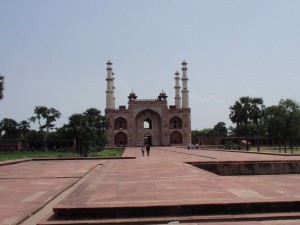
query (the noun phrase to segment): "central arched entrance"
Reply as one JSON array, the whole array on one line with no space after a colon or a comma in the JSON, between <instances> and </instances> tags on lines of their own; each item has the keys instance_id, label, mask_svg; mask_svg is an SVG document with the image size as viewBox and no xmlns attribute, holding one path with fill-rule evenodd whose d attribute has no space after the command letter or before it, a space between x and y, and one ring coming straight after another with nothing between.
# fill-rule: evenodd
<instances>
[{"instance_id":1,"label":"central arched entrance","mask_svg":"<svg viewBox=\"0 0 300 225\"><path fill-rule=\"evenodd\" d=\"M152 142L152 138L151 134L145 134L144 139L144 144L149 144L150 146L153 145Z\"/></svg>"},{"instance_id":2,"label":"central arched entrance","mask_svg":"<svg viewBox=\"0 0 300 225\"><path fill-rule=\"evenodd\" d=\"M161 116L156 112L148 108L147 108L136 115L135 120L135 125L136 129L135 136L135 144L136 146L140 146L145 144L145 141L149 142L149 144L154 145L161 145L161 138L162 140L161 133Z\"/></svg>"}]
</instances>

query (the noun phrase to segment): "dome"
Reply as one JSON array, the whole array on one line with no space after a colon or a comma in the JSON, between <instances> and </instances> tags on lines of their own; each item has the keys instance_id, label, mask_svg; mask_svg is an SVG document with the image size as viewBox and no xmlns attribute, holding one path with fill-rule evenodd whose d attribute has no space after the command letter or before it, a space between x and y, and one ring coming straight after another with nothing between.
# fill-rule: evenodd
<instances>
[{"instance_id":1,"label":"dome","mask_svg":"<svg viewBox=\"0 0 300 225\"><path fill-rule=\"evenodd\" d=\"M160 92L160 96L165 96L166 94L163 90Z\"/></svg>"},{"instance_id":2,"label":"dome","mask_svg":"<svg viewBox=\"0 0 300 225\"><path fill-rule=\"evenodd\" d=\"M162 98L163 100L167 100L165 99L169 96L166 96L166 93L162 90L159 95L158 98L161 102Z\"/></svg>"},{"instance_id":3,"label":"dome","mask_svg":"<svg viewBox=\"0 0 300 225\"><path fill-rule=\"evenodd\" d=\"M129 95L128 97L130 100L134 99L138 98L137 97L134 91L132 90Z\"/></svg>"}]
</instances>

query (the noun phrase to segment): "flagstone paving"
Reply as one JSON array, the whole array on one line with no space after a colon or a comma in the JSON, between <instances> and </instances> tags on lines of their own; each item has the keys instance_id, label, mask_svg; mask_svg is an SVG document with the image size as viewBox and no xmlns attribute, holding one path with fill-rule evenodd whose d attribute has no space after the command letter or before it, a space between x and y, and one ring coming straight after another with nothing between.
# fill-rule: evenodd
<instances>
[{"instance_id":1,"label":"flagstone paving","mask_svg":"<svg viewBox=\"0 0 300 225\"><path fill-rule=\"evenodd\" d=\"M135 208L193 205L252 203L263 202L300 202L300 174L292 174L249 176L220 176L185 163L190 162L259 161L300 160L300 156L292 156L257 154L204 150L188 150L184 148L172 147L152 147L150 156L142 156L139 148L126 148L123 156L136 158L132 159L108 160L82 160L32 161L0 166L0 224L16 224L35 212L53 198L80 180L83 181L69 195L52 208L59 213L60 210L82 208L88 209L101 208L121 208L130 207ZM243 222L236 222L200 223L202 224L300 224L296 214L293 219ZM44 220L41 224L48 224Z\"/></svg>"},{"instance_id":2,"label":"flagstone paving","mask_svg":"<svg viewBox=\"0 0 300 225\"><path fill-rule=\"evenodd\" d=\"M61 192L74 184L82 177L99 164L99 161L92 161L94 160L85 161L63 160L56 161L50 160L52 161L30 161L14 164L0 166L0 224L3 225L17 224L40 209L45 204Z\"/></svg>"}]
</instances>

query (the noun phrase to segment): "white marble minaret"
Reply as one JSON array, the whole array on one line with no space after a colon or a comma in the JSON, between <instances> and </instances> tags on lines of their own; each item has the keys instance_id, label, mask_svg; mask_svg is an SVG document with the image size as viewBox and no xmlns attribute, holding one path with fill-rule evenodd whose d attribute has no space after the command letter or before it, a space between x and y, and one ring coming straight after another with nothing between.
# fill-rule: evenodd
<instances>
[{"instance_id":1,"label":"white marble minaret","mask_svg":"<svg viewBox=\"0 0 300 225\"><path fill-rule=\"evenodd\" d=\"M107 77L106 79L107 83L106 98L106 109L111 109L115 108L114 90L114 78L112 70L112 63L109 59L107 63Z\"/></svg>"},{"instance_id":2,"label":"white marble minaret","mask_svg":"<svg viewBox=\"0 0 300 225\"><path fill-rule=\"evenodd\" d=\"M187 62L184 60L182 63L182 79L181 77L182 83L182 91L181 89L182 95L182 108L189 108L189 92L187 82L188 82L187 71Z\"/></svg>"},{"instance_id":3,"label":"white marble minaret","mask_svg":"<svg viewBox=\"0 0 300 225\"><path fill-rule=\"evenodd\" d=\"M177 109L181 108L181 100L180 89L181 87L179 82L180 82L179 72L177 70L175 73L175 87L174 85L175 91L175 102L176 108L179 108Z\"/></svg>"},{"instance_id":4,"label":"white marble minaret","mask_svg":"<svg viewBox=\"0 0 300 225\"><path fill-rule=\"evenodd\" d=\"M115 106L115 94L114 89L115 91L114 81L113 83L113 108L117 108ZM116 74L112 73L113 77L113 81L115 79L114 76Z\"/></svg>"}]
</instances>

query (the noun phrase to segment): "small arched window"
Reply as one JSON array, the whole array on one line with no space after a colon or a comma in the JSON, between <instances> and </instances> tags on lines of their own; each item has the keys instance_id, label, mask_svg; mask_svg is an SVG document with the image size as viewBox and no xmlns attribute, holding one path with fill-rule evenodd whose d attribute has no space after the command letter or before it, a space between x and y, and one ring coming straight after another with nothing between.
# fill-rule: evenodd
<instances>
[{"instance_id":1,"label":"small arched window","mask_svg":"<svg viewBox=\"0 0 300 225\"><path fill-rule=\"evenodd\" d=\"M170 119L170 128L173 129L182 129L182 120L178 117L176 116Z\"/></svg>"},{"instance_id":2,"label":"small arched window","mask_svg":"<svg viewBox=\"0 0 300 225\"><path fill-rule=\"evenodd\" d=\"M146 119L145 121L144 119L144 129L152 129L152 121L150 119Z\"/></svg>"}]
</instances>

